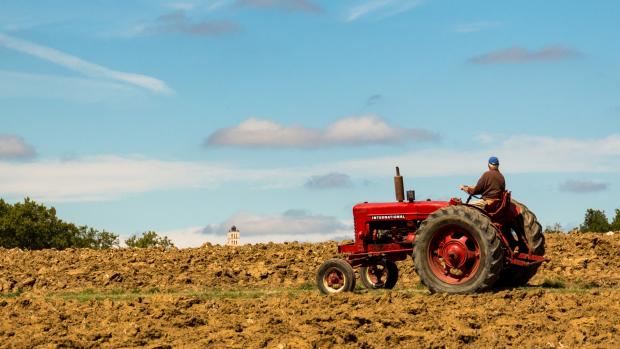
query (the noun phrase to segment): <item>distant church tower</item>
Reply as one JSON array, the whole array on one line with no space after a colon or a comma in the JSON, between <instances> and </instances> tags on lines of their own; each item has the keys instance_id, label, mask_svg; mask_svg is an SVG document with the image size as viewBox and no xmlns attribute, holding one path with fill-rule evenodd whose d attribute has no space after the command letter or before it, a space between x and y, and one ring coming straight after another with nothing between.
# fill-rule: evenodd
<instances>
[{"instance_id":1,"label":"distant church tower","mask_svg":"<svg viewBox=\"0 0 620 349\"><path fill-rule=\"evenodd\" d=\"M227 240L226 245L229 246L238 246L239 244L240 235L240 231L233 225L230 229L227 234Z\"/></svg>"}]
</instances>

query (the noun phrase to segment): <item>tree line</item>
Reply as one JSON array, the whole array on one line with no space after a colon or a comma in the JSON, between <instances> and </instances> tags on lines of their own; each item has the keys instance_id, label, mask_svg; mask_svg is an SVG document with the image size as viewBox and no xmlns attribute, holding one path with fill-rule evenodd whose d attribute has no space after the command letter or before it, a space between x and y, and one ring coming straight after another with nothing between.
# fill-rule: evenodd
<instances>
[{"instance_id":1,"label":"tree line","mask_svg":"<svg viewBox=\"0 0 620 349\"><path fill-rule=\"evenodd\" d=\"M615 215L610 222L604 210L593 209L590 208L586 210L583 223L570 231L593 232L598 232L600 233L612 231L620 231L620 209L615 209ZM561 223L556 223L550 226L546 226L545 233L558 233L563 231Z\"/></svg>"},{"instance_id":2,"label":"tree line","mask_svg":"<svg viewBox=\"0 0 620 349\"><path fill-rule=\"evenodd\" d=\"M57 249L78 248L106 249L120 246L119 235L104 230L99 230L86 226L78 226L72 223L64 221L57 217L55 207L48 208L26 197L23 202L9 204L0 198L0 247L34 250L53 248ZM168 249L174 247L173 243L165 236L161 237L156 232L146 231L139 236L133 235L124 242L129 247L139 248L160 247Z\"/></svg>"},{"instance_id":3,"label":"tree line","mask_svg":"<svg viewBox=\"0 0 620 349\"><path fill-rule=\"evenodd\" d=\"M601 232L616 231L620 231L620 209L615 209L615 216L611 222L608 219L604 211L595 209L588 209L585 215L583 224L580 226L580 230L586 232Z\"/></svg>"}]
</instances>

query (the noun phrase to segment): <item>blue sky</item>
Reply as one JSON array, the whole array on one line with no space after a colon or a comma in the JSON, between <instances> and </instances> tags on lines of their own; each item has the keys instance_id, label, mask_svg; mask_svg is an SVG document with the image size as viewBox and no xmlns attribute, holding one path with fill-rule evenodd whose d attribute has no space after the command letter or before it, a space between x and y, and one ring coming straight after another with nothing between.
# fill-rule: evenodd
<instances>
[{"instance_id":1,"label":"blue sky","mask_svg":"<svg viewBox=\"0 0 620 349\"><path fill-rule=\"evenodd\" d=\"M617 2L381 0L338 1L300 0L200 0L192 1L129 1L112 5L104 1L3 1L0 13L0 194L11 203L27 196L56 207L62 219L116 232L123 237L151 229L167 234L180 246L197 246L206 241L221 242L229 225L237 224L245 242L322 239L351 236L351 205L361 201L391 201L393 166L400 165L408 187L415 187L419 198L445 199L460 195L458 184L476 182L490 154L499 156L512 195L532 207L543 225L559 222L568 228L579 225L587 208L601 208L611 215L620 205L620 98L620 52Z\"/></svg>"}]
</instances>

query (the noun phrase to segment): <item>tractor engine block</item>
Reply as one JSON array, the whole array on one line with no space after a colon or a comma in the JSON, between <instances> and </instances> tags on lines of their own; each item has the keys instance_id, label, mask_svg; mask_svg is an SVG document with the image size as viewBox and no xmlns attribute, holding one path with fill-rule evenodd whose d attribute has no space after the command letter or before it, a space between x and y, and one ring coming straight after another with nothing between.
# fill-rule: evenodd
<instances>
[{"instance_id":1,"label":"tractor engine block","mask_svg":"<svg viewBox=\"0 0 620 349\"><path fill-rule=\"evenodd\" d=\"M369 224L370 232L368 236L373 243L389 243L394 242L398 243L404 241L405 239L411 232L416 231L411 229L411 224L405 221L384 221L382 222L374 222Z\"/></svg>"}]
</instances>

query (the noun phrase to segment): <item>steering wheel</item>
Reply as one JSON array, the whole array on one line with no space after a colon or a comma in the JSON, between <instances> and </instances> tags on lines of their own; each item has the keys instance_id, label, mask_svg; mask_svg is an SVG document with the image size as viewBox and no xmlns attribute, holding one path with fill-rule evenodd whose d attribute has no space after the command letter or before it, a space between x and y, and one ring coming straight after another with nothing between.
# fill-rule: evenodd
<instances>
[{"instance_id":1,"label":"steering wheel","mask_svg":"<svg viewBox=\"0 0 620 349\"><path fill-rule=\"evenodd\" d=\"M469 203L472 198L472 197L477 199L481 199L481 196L475 195L471 195L471 193L468 197L467 201L466 199L466 204L470 204Z\"/></svg>"}]
</instances>

